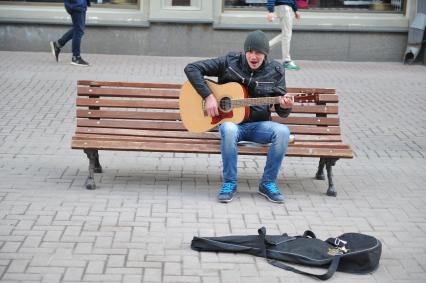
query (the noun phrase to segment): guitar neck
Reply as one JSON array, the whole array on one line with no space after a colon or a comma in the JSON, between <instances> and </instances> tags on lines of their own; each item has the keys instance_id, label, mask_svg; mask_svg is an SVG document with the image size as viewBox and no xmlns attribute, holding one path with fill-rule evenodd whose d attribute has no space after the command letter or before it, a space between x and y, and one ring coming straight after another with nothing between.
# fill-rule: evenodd
<instances>
[{"instance_id":1,"label":"guitar neck","mask_svg":"<svg viewBox=\"0 0 426 283\"><path fill-rule=\"evenodd\" d=\"M232 100L232 108L240 107L244 107L260 105L274 104L278 104L280 101L280 97L260 97L258 98L249 98Z\"/></svg>"}]
</instances>

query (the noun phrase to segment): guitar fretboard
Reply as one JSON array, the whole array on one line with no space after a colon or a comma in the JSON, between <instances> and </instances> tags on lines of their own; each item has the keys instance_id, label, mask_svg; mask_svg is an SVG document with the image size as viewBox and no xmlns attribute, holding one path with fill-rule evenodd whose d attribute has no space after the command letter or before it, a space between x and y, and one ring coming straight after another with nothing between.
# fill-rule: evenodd
<instances>
[{"instance_id":1,"label":"guitar fretboard","mask_svg":"<svg viewBox=\"0 0 426 283\"><path fill-rule=\"evenodd\" d=\"M239 99L231 100L231 108L244 107L260 105L275 104L279 104L280 102L280 96L276 97L267 97L251 98ZM292 93L290 94L289 94L293 101L298 102L305 103L316 102L317 98L315 94L297 93Z\"/></svg>"},{"instance_id":2,"label":"guitar fretboard","mask_svg":"<svg viewBox=\"0 0 426 283\"><path fill-rule=\"evenodd\" d=\"M280 102L280 97L261 97L259 98L249 98L232 100L232 108L240 107L244 107L260 105L272 104L276 104Z\"/></svg>"}]
</instances>

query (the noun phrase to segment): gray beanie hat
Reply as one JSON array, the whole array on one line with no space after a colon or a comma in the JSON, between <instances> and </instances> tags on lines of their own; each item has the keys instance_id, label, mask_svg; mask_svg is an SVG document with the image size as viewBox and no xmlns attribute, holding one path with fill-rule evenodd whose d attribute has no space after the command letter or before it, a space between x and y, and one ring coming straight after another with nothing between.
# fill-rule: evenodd
<instances>
[{"instance_id":1,"label":"gray beanie hat","mask_svg":"<svg viewBox=\"0 0 426 283\"><path fill-rule=\"evenodd\" d=\"M256 30L256 31L249 33L244 43L244 50L245 52L252 51L258 51L266 55L268 55L269 51L269 42L267 38L265 33L260 30Z\"/></svg>"}]
</instances>

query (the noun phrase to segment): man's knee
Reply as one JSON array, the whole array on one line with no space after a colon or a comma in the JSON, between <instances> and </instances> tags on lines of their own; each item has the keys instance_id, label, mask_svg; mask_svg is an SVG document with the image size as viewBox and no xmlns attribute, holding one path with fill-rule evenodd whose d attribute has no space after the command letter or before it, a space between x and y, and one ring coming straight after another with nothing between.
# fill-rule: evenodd
<instances>
[{"instance_id":1,"label":"man's knee","mask_svg":"<svg viewBox=\"0 0 426 283\"><path fill-rule=\"evenodd\" d=\"M290 136L290 130L287 125L279 124L274 127L274 132L276 137L283 140L284 141L288 141Z\"/></svg>"},{"instance_id":2,"label":"man's knee","mask_svg":"<svg viewBox=\"0 0 426 283\"><path fill-rule=\"evenodd\" d=\"M236 136L238 132L238 128L237 125L231 122L224 122L220 127L220 133L222 137L234 137Z\"/></svg>"},{"instance_id":3,"label":"man's knee","mask_svg":"<svg viewBox=\"0 0 426 283\"><path fill-rule=\"evenodd\" d=\"M75 31L75 34L77 37L81 37L79 38L83 37L84 33L84 29L81 28L77 28L73 31Z\"/></svg>"}]
</instances>

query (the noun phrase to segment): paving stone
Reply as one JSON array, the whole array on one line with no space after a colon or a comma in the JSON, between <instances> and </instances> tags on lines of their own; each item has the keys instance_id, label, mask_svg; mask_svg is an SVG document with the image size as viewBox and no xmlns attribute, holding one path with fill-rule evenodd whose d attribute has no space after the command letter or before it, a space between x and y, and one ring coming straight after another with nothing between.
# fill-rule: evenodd
<instances>
[{"instance_id":1,"label":"paving stone","mask_svg":"<svg viewBox=\"0 0 426 283\"><path fill-rule=\"evenodd\" d=\"M63 277L63 281L75 281L77 282L81 280L84 272L84 268L70 267L66 269L66 270Z\"/></svg>"},{"instance_id":2,"label":"paving stone","mask_svg":"<svg viewBox=\"0 0 426 283\"><path fill-rule=\"evenodd\" d=\"M426 122L424 96L426 85L424 66L381 62L354 62L298 61L304 67L299 72L286 72L287 86L336 87L340 102L341 128L345 142L353 146L355 158L351 160L339 160L333 170L338 197L326 197L326 182L313 179L319 160L303 158L285 158L278 184L287 198L283 205L272 204L256 193L265 162L265 157L240 156L239 161L239 189L235 200L228 204L216 203L216 195L221 183L221 160L219 155L136 152L99 152L105 173L96 177L98 189L94 191L84 190L88 164L87 157L80 151L70 149L70 142L75 126L75 107L76 79L166 82L181 83L186 79L182 71L186 64L200 58L132 56L88 54L93 66L83 69L74 67L63 61L55 63L48 50L39 53L0 51L0 181L0 282L7 282L231 282L287 282L315 282L310 279L271 266L263 259L241 254L201 253L190 250L192 236L256 235L259 226L266 226L268 233L298 235L309 229L322 239L348 232L359 232L374 235L383 242L383 252L379 270L369 275L352 275L338 272L332 280L339 282L426 282L426 240L426 190Z\"/></svg>"}]
</instances>

